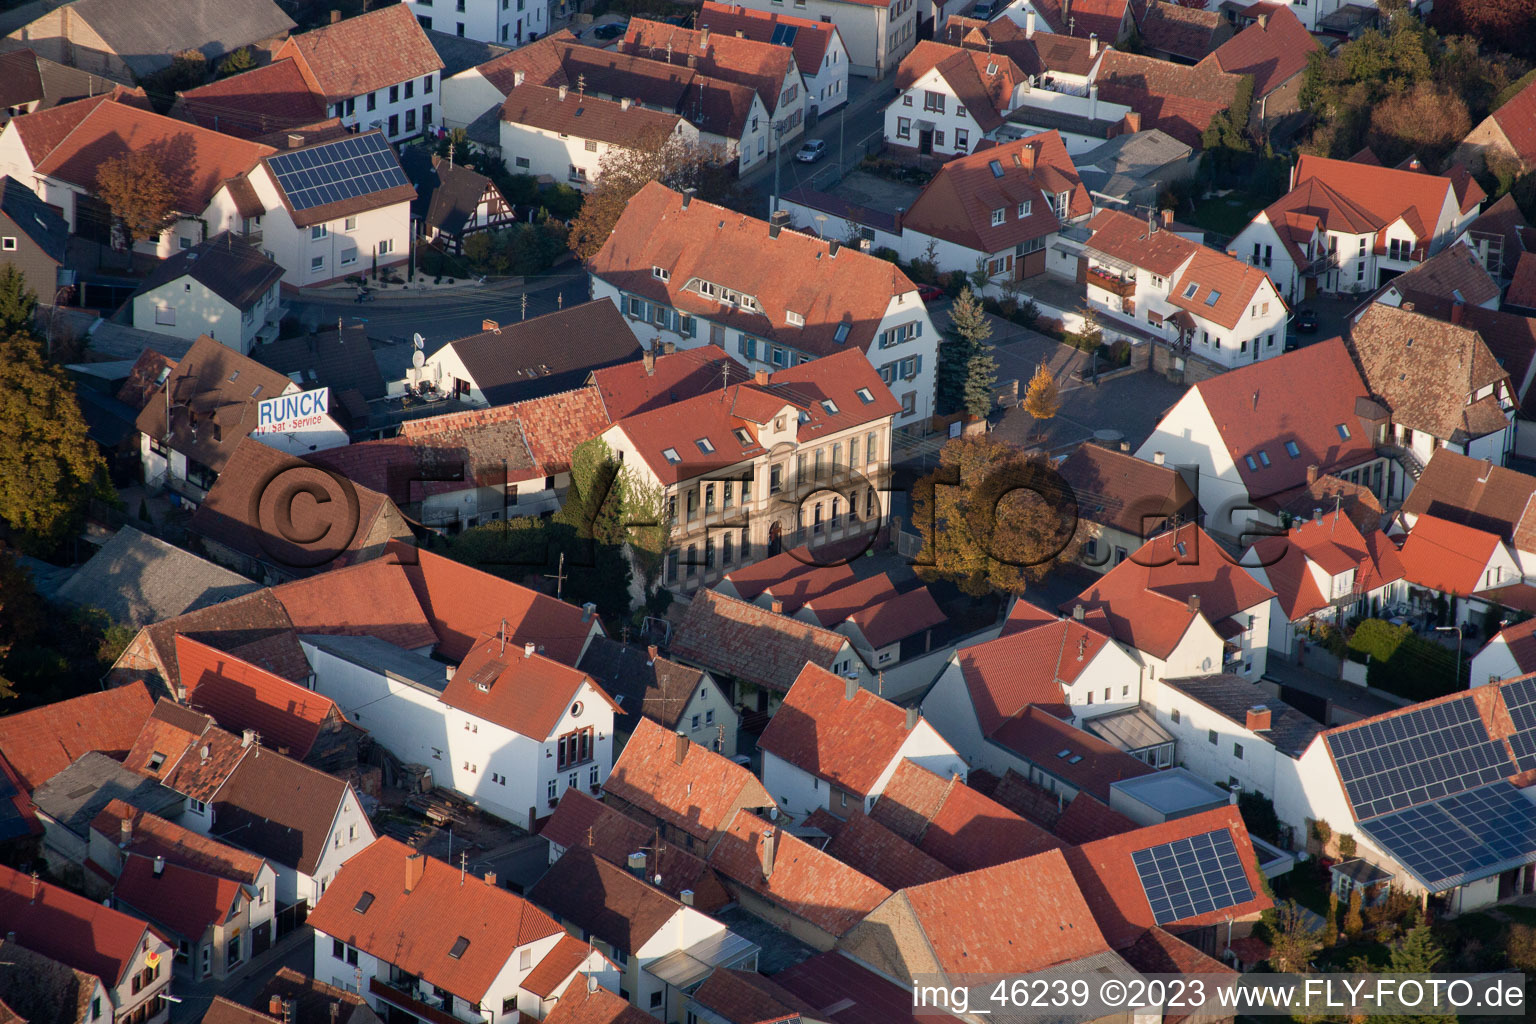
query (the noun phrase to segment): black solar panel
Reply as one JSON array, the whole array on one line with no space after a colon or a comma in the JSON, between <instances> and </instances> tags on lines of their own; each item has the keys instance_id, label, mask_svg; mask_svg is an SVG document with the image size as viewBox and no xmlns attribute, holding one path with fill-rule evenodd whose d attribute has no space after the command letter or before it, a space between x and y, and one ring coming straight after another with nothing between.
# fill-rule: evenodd
<instances>
[{"instance_id":1,"label":"black solar panel","mask_svg":"<svg viewBox=\"0 0 1536 1024\"><path fill-rule=\"evenodd\" d=\"M1359 823L1365 834L1395 860L1404 865L1431 886L1450 887L1462 876L1481 877L1496 867L1500 870L1536 861L1536 806L1505 780Z\"/></svg>"},{"instance_id":2,"label":"black solar panel","mask_svg":"<svg viewBox=\"0 0 1536 1024\"><path fill-rule=\"evenodd\" d=\"M1328 742L1356 817L1363 819L1401 811L1405 808L1501 780L1515 771L1502 744L1490 740L1471 696L1406 712L1329 735Z\"/></svg>"},{"instance_id":3,"label":"black solar panel","mask_svg":"<svg viewBox=\"0 0 1536 1024\"><path fill-rule=\"evenodd\" d=\"M798 26L778 24L774 28L770 41L772 45L792 46L798 32Z\"/></svg>"},{"instance_id":4,"label":"black solar panel","mask_svg":"<svg viewBox=\"0 0 1536 1024\"><path fill-rule=\"evenodd\" d=\"M294 210L302 210L371 194L409 183L388 143L380 133L372 132L269 158L268 163Z\"/></svg>"},{"instance_id":5,"label":"black solar panel","mask_svg":"<svg viewBox=\"0 0 1536 1024\"><path fill-rule=\"evenodd\" d=\"M1237 905L1252 899L1253 894L1230 832L1219 830L1134 852L1132 857L1157 925L1162 925Z\"/></svg>"}]
</instances>

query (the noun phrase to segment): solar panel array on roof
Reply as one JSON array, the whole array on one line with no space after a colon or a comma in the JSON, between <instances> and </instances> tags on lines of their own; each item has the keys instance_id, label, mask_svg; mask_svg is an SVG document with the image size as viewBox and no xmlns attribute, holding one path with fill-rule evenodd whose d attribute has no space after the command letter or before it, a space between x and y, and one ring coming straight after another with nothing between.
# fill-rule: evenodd
<instances>
[{"instance_id":1,"label":"solar panel array on roof","mask_svg":"<svg viewBox=\"0 0 1536 1024\"><path fill-rule=\"evenodd\" d=\"M1132 858L1157 924L1163 925L1243 903L1253 898L1253 893L1230 832L1222 829L1133 852Z\"/></svg>"},{"instance_id":2,"label":"solar panel array on roof","mask_svg":"<svg viewBox=\"0 0 1536 1024\"><path fill-rule=\"evenodd\" d=\"M792 46L798 32L798 26L776 24L771 35L770 43L774 45Z\"/></svg>"},{"instance_id":3,"label":"solar panel array on roof","mask_svg":"<svg viewBox=\"0 0 1536 1024\"><path fill-rule=\"evenodd\" d=\"M1518 771L1536 770L1536 679L1520 679L1504 684L1501 688L1503 699L1512 719L1515 731L1509 738L1510 745L1514 752Z\"/></svg>"},{"instance_id":4,"label":"solar panel array on roof","mask_svg":"<svg viewBox=\"0 0 1536 1024\"><path fill-rule=\"evenodd\" d=\"M1505 779L1492 784L1359 823L1366 835L1437 891L1519 865L1536 862L1536 806Z\"/></svg>"},{"instance_id":5,"label":"solar panel array on roof","mask_svg":"<svg viewBox=\"0 0 1536 1024\"><path fill-rule=\"evenodd\" d=\"M375 193L409 183L396 158L382 134L372 132L270 157L268 163L293 208L298 211Z\"/></svg>"},{"instance_id":6,"label":"solar panel array on roof","mask_svg":"<svg viewBox=\"0 0 1536 1024\"><path fill-rule=\"evenodd\" d=\"M1500 780L1514 769L1502 744L1491 741L1470 696L1413 710L1328 735L1328 743L1357 819L1374 817Z\"/></svg>"}]
</instances>

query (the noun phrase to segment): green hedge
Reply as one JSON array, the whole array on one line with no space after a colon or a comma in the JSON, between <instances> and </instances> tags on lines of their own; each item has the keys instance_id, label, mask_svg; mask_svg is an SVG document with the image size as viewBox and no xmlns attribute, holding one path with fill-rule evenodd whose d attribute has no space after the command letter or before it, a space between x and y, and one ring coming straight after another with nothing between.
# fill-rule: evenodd
<instances>
[{"instance_id":1,"label":"green hedge","mask_svg":"<svg viewBox=\"0 0 1536 1024\"><path fill-rule=\"evenodd\" d=\"M1417 636L1409 625L1395 625L1379 619L1366 619L1357 626L1348 643L1350 655L1368 655L1367 684L1408 699L1419 701L1445 695L1465 686L1465 673L1458 673L1456 651Z\"/></svg>"}]
</instances>

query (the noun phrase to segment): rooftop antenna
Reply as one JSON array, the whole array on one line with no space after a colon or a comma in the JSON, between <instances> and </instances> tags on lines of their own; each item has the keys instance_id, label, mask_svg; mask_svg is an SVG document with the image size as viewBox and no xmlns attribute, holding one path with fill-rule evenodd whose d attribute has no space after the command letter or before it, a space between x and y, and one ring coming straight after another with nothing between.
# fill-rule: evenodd
<instances>
[{"instance_id":1,"label":"rooftop antenna","mask_svg":"<svg viewBox=\"0 0 1536 1024\"><path fill-rule=\"evenodd\" d=\"M448 156L451 170L454 166L455 148L455 142L452 136L450 136L450 142Z\"/></svg>"},{"instance_id":2,"label":"rooftop antenna","mask_svg":"<svg viewBox=\"0 0 1536 1024\"><path fill-rule=\"evenodd\" d=\"M578 91L584 98L585 80L585 73L580 73L577 80L578 87Z\"/></svg>"},{"instance_id":3,"label":"rooftop antenna","mask_svg":"<svg viewBox=\"0 0 1536 1024\"><path fill-rule=\"evenodd\" d=\"M564 559L563 551L560 555L556 574L545 574L545 578L550 578L556 580L557 586L557 600L560 600L563 592L563 584L566 578L563 571Z\"/></svg>"},{"instance_id":4,"label":"rooftop antenna","mask_svg":"<svg viewBox=\"0 0 1536 1024\"><path fill-rule=\"evenodd\" d=\"M467 875L467 850L461 852L461 886L462 888Z\"/></svg>"},{"instance_id":5,"label":"rooftop antenna","mask_svg":"<svg viewBox=\"0 0 1536 1024\"><path fill-rule=\"evenodd\" d=\"M498 654L504 656L506 639L506 629L507 623L504 616L501 621L500 632L500 644Z\"/></svg>"}]
</instances>

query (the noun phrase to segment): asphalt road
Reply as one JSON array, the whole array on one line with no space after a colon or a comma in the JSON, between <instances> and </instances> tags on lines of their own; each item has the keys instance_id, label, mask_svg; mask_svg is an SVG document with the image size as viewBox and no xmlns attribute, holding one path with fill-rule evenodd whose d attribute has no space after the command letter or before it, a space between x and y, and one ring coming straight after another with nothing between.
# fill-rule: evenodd
<instances>
[{"instance_id":1,"label":"asphalt road","mask_svg":"<svg viewBox=\"0 0 1536 1024\"><path fill-rule=\"evenodd\" d=\"M411 361L411 336L417 332L424 338L424 350L430 354L447 342L479 332L485 318L508 324L524 318L523 296L527 295L526 316L530 318L589 300L589 276L580 269L565 269L542 278L526 279L523 288L487 288L447 292L426 296L398 297L389 295L361 305L343 296L334 301L296 300L289 303L291 313L311 330L334 325L339 318L347 323L364 322L386 381L402 378Z\"/></svg>"}]
</instances>

